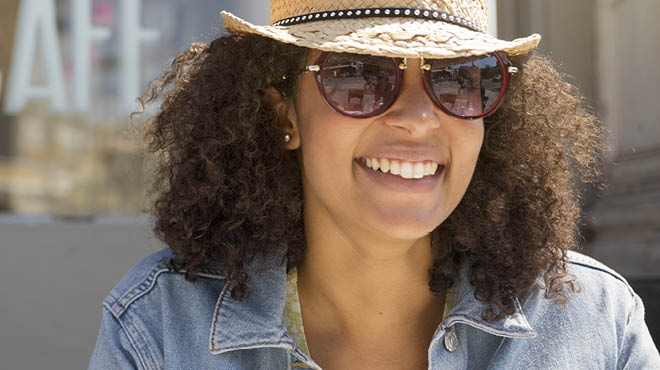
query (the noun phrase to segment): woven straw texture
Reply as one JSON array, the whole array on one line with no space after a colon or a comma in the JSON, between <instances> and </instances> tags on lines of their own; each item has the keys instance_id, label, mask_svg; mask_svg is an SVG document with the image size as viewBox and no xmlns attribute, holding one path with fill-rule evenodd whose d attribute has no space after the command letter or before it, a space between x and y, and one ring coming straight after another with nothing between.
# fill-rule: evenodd
<instances>
[{"instance_id":1,"label":"woven straw texture","mask_svg":"<svg viewBox=\"0 0 660 370\"><path fill-rule=\"evenodd\" d=\"M511 41L501 40L487 33L474 31L457 25L440 21L406 18L376 18L324 20L286 26L255 26L224 10L221 15L228 31L236 35L252 33L304 47L326 51L344 52L399 57L451 58L502 51L510 55L526 53L537 46L541 37L537 34ZM337 1L317 0L271 0L271 22L288 17L316 12L329 10L384 7L402 7L419 8L442 11L467 19L485 28L487 24L488 10L486 0L449 0L443 1L421 0L414 1L378 0L341 0Z\"/></svg>"},{"instance_id":2,"label":"woven straw texture","mask_svg":"<svg viewBox=\"0 0 660 370\"><path fill-rule=\"evenodd\" d=\"M443 1L421 0L409 0L405 1L397 0L313 0L309 1L299 0L271 0L270 23L272 24L278 20L294 16L318 12L342 9L373 8L386 8L390 7L411 8L417 8L445 12L471 21L487 29L487 0L447 0Z\"/></svg>"}]
</instances>

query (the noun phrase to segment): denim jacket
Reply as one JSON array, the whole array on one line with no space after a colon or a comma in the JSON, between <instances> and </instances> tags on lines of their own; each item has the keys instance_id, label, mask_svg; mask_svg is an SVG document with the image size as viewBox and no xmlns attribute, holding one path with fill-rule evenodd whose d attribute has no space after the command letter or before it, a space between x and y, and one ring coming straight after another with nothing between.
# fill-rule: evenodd
<instances>
[{"instance_id":1,"label":"denim jacket","mask_svg":"<svg viewBox=\"0 0 660 370\"><path fill-rule=\"evenodd\" d=\"M146 258L129 271L103 301L103 315L96 345L88 369L219 369L230 370L321 369L318 365L295 346L283 323L282 316L285 300L286 266L256 262L249 266L251 293L247 300L238 302L231 298L229 286L225 284L218 268L210 267L199 272L197 281L193 283L186 281L183 273L169 270L165 264L172 255L167 248ZM642 301L620 275L597 261L575 252L569 252L569 272L575 275L581 291L570 295L567 303L559 308L552 300L545 299L540 285L522 301L516 301L516 312L495 323L490 323L480 319L484 303L475 299L473 287L469 283L469 265L462 265L456 290L456 303L446 318L437 328L428 349L428 369L660 369L660 357L646 326Z\"/></svg>"}]
</instances>

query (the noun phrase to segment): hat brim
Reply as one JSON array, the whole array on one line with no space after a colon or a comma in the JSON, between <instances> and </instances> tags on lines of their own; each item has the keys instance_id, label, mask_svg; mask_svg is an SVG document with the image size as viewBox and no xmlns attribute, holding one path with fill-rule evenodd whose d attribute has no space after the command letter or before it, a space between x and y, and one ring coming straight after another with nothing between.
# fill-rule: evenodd
<instances>
[{"instance_id":1,"label":"hat brim","mask_svg":"<svg viewBox=\"0 0 660 370\"><path fill-rule=\"evenodd\" d=\"M344 52L396 57L450 58L484 54L500 51L510 55L524 54L535 48L542 37L538 34L509 41L499 39L487 33L474 31L446 22L421 19L399 18L338 19L311 22L287 26L256 26L224 10L221 15L227 30L231 33L237 35L249 33L256 34L283 42L314 49L325 51Z\"/></svg>"}]
</instances>

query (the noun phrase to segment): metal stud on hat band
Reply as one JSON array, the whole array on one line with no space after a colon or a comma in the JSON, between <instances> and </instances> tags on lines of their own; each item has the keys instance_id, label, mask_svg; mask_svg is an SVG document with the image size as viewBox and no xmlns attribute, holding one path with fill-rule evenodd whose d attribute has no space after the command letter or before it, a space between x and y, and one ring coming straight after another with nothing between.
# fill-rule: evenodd
<instances>
[{"instance_id":1,"label":"metal stud on hat band","mask_svg":"<svg viewBox=\"0 0 660 370\"><path fill-rule=\"evenodd\" d=\"M416 8L360 8L358 9L343 9L311 13L282 19L273 23L272 26L286 26L316 21L336 19L352 19L382 17L403 17L419 19L435 20L455 24L474 31L481 32L485 32L482 27L468 20L448 13L426 9Z\"/></svg>"}]
</instances>

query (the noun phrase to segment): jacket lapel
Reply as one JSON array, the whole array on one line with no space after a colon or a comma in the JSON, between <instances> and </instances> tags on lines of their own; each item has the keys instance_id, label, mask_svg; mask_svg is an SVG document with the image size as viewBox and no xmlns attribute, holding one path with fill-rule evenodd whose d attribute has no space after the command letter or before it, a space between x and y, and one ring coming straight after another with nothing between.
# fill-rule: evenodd
<instances>
[{"instance_id":1,"label":"jacket lapel","mask_svg":"<svg viewBox=\"0 0 660 370\"><path fill-rule=\"evenodd\" d=\"M257 256L247 269L250 278L249 285L251 289L248 299L241 301L237 301L231 298L231 286L226 284L217 300L211 325L210 342L210 350L213 355L235 350L263 347L277 347L293 350L294 346L293 341L288 335L282 319L285 301L286 266L280 263L282 257L262 258Z\"/></svg>"}]
</instances>

